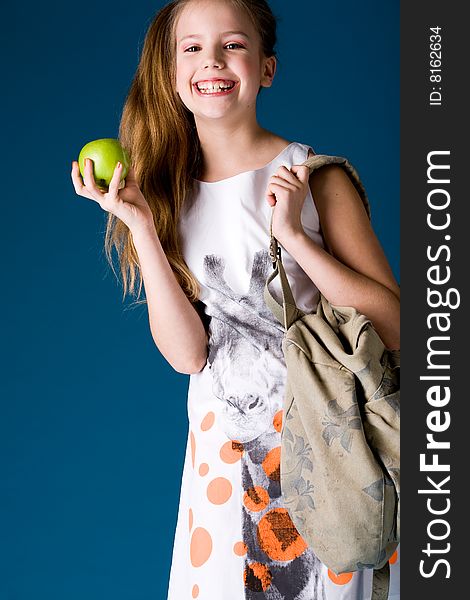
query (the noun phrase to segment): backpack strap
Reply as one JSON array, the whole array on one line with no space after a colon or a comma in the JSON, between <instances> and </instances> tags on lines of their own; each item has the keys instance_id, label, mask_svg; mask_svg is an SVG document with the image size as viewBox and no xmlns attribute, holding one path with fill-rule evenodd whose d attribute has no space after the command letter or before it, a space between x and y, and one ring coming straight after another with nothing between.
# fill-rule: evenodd
<instances>
[{"instance_id":1,"label":"backpack strap","mask_svg":"<svg viewBox=\"0 0 470 600\"><path fill-rule=\"evenodd\" d=\"M287 331L292 323L306 314L296 306L294 297L287 278L281 257L281 249L277 241L272 234L271 228L271 255L273 262L274 271L267 279L264 290L264 300L271 311L276 318ZM278 275L280 279L282 299L282 305L276 300L269 289L269 285ZM271 219L271 227L272 225L272 217Z\"/></svg>"}]
</instances>

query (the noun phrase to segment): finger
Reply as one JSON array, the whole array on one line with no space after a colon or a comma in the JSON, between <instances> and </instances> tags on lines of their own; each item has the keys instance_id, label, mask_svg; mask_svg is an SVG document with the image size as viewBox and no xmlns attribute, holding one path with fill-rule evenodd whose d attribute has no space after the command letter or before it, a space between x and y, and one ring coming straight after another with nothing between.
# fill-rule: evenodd
<instances>
[{"instance_id":1,"label":"finger","mask_svg":"<svg viewBox=\"0 0 470 600\"><path fill-rule=\"evenodd\" d=\"M288 181L287 181L283 178L276 175L270 177L270 183L274 183L280 186L285 188L286 190L295 191L300 188L299 187L299 183L297 179L296 185L292 183Z\"/></svg>"},{"instance_id":2,"label":"finger","mask_svg":"<svg viewBox=\"0 0 470 600\"><path fill-rule=\"evenodd\" d=\"M71 175L72 181L76 194L87 198L92 199L92 198L85 186L83 185L83 181L80 172L78 162L74 161L72 163L72 168Z\"/></svg>"},{"instance_id":3,"label":"finger","mask_svg":"<svg viewBox=\"0 0 470 600\"><path fill-rule=\"evenodd\" d=\"M108 196L113 198L117 196L119 188L122 171L122 163L118 161L114 170L113 175L108 188Z\"/></svg>"},{"instance_id":4,"label":"finger","mask_svg":"<svg viewBox=\"0 0 470 600\"><path fill-rule=\"evenodd\" d=\"M272 207L274 207L276 204L276 199L274 194L268 193L267 192L266 197L268 204Z\"/></svg>"},{"instance_id":5,"label":"finger","mask_svg":"<svg viewBox=\"0 0 470 600\"><path fill-rule=\"evenodd\" d=\"M73 161L72 164L71 176L72 182L77 193L82 190L83 186L83 182L77 161Z\"/></svg>"},{"instance_id":6,"label":"finger","mask_svg":"<svg viewBox=\"0 0 470 600\"><path fill-rule=\"evenodd\" d=\"M309 179L310 174L310 170L307 166L303 165L295 165L291 167L291 170L294 175L295 174L299 181L303 184L307 183Z\"/></svg>"},{"instance_id":7,"label":"finger","mask_svg":"<svg viewBox=\"0 0 470 600\"><path fill-rule=\"evenodd\" d=\"M299 186L299 180L297 176L289 169L285 166L281 166L278 170L277 175L278 176L284 179L295 186L297 189Z\"/></svg>"},{"instance_id":8,"label":"finger","mask_svg":"<svg viewBox=\"0 0 470 600\"><path fill-rule=\"evenodd\" d=\"M271 183L269 182L266 189L266 193L265 196L270 206L274 206L276 203L276 198L274 193L272 189L271 188Z\"/></svg>"},{"instance_id":9,"label":"finger","mask_svg":"<svg viewBox=\"0 0 470 600\"><path fill-rule=\"evenodd\" d=\"M101 201L103 197L103 193L99 189L96 184L94 177L93 170L93 162L90 158L85 158L84 163L84 169L83 180L86 187L95 200Z\"/></svg>"},{"instance_id":10,"label":"finger","mask_svg":"<svg viewBox=\"0 0 470 600\"><path fill-rule=\"evenodd\" d=\"M72 176L76 176L83 184L82 180L82 177L80 171L78 161L74 161L76 160L72 161L72 170L71 172Z\"/></svg>"},{"instance_id":11,"label":"finger","mask_svg":"<svg viewBox=\"0 0 470 600\"><path fill-rule=\"evenodd\" d=\"M287 190L286 187L273 182L269 184L267 189L266 196L269 200L269 197L274 197L276 201L278 197L285 195Z\"/></svg>"}]
</instances>

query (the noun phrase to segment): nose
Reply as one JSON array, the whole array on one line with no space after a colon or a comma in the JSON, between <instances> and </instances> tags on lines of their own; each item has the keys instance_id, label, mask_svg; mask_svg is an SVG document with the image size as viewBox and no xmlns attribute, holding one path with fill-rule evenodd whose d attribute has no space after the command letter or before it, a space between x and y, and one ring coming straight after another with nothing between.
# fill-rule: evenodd
<instances>
[{"instance_id":1,"label":"nose","mask_svg":"<svg viewBox=\"0 0 470 600\"><path fill-rule=\"evenodd\" d=\"M219 69L223 68L223 63L221 60L213 59L209 59L211 60L206 60L204 64L204 69L216 68Z\"/></svg>"},{"instance_id":2,"label":"nose","mask_svg":"<svg viewBox=\"0 0 470 600\"><path fill-rule=\"evenodd\" d=\"M224 63L223 59L220 54L217 50L213 49L213 50L208 52L204 60L203 68L206 69L215 68L220 69L224 67Z\"/></svg>"},{"instance_id":3,"label":"nose","mask_svg":"<svg viewBox=\"0 0 470 600\"><path fill-rule=\"evenodd\" d=\"M259 401L259 397L256 397L251 394L249 394L247 400L251 402L249 403L248 408L251 410L255 408L258 405Z\"/></svg>"}]
</instances>

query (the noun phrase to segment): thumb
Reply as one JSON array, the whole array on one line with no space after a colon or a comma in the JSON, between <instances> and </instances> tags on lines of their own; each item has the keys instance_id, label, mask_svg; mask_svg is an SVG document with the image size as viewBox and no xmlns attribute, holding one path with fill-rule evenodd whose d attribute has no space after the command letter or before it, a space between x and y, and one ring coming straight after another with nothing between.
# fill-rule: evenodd
<instances>
[{"instance_id":1,"label":"thumb","mask_svg":"<svg viewBox=\"0 0 470 600\"><path fill-rule=\"evenodd\" d=\"M310 169L307 166L303 165L293 165L291 168L291 172L295 174L299 180L300 182L304 184L308 182L310 173Z\"/></svg>"}]
</instances>

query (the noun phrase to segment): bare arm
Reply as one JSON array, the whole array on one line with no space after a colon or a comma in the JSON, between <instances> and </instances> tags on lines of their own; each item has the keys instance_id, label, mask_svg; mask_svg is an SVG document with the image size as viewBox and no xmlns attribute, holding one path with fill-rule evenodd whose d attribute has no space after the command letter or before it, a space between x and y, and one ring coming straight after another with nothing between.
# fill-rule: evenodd
<instances>
[{"instance_id":1,"label":"bare arm","mask_svg":"<svg viewBox=\"0 0 470 600\"><path fill-rule=\"evenodd\" d=\"M155 343L166 360L179 372L189 374L199 372L204 367L207 357L207 336L204 326L198 313L180 287L165 255L153 225L133 232L133 239L139 258L147 301L150 327Z\"/></svg>"},{"instance_id":2,"label":"bare arm","mask_svg":"<svg viewBox=\"0 0 470 600\"><path fill-rule=\"evenodd\" d=\"M314 242L305 233L289 238L284 242L284 246L322 293L332 304L340 306L353 306L371 320L386 347L393 349L400 348L399 324L400 306L398 298L390 289L378 282L348 267L329 254Z\"/></svg>"},{"instance_id":3,"label":"bare arm","mask_svg":"<svg viewBox=\"0 0 470 600\"><path fill-rule=\"evenodd\" d=\"M313 173L309 181L307 168L303 166L294 166L290 171L282 166L268 187L268 201L272 206L276 206L273 217L273 231L275 236L298 263L316 286L333 305L352 306L369 318L386 346L392 349L400 348L400 291L381 247L373 231L361 199L349 178L339 166L327 166ZM322 231L329 252L323 249L307 236L301 224L301 211L309 183L319 215Z\"/></svg>"},{"instance_id":4,"label":"bare arm","mask_svg":"<svg viewBox=\"0 0 470 600\"><path fill-rule=\"evenodd\" d=\"M314 173L310 180L310 186L319 215L324 238L331 254L327 254L328 261L334 261L336 270L342 269L336 280L336 289L327 290L335 299L329 301L335 304L349 304L370 318L386 347L396 349L400 347L400 290L381 246L375 234L358 193L345 171L340 166L329 166Z\"/></svg>"},{"instance_id":5,"label":"bare arm","mask_svg":"<svg viewBox=\"0 0 470 600\"><path fill-rule=\"evenodd\" d=\"M147 301L150 327L153 338L159 350L172 367L179 372L189 374L199 372L204 367L207 357L207 336L201 318L179 285L164 252L156 232L151 211L138 186L132 168L127 174L125 188L119 189L120 172L121 166L116 167L108 192L104 193L97 187L93 177L93 166L91 161L87 159L83 180L80 176L78 163L74 160L71 175L76 193L97 202L102 208L118 217L129 227L139 259Z\"/></svg>"}]
</instances>

